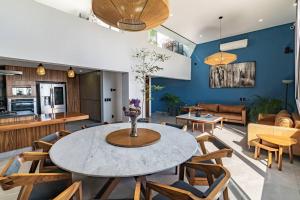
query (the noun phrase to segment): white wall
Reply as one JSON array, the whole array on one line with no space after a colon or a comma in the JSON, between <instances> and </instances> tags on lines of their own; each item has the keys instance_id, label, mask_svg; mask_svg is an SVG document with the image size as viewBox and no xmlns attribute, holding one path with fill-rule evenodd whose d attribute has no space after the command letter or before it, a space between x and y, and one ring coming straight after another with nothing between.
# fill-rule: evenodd
<instances>
[{"instance_id":1,"label":"white wall","mask_svg":"<svg viewBox=\"0 0 300 200\"><path fill-rule=\"evenodd\" d=\"M186 57L152 45L147 42L147 32L129 33L121 33L113 31L79 18L46 6L40 4L31 0L0 0L0 57L12 58L67 65L71 65L90 68L123 72L129 72L129 98L140 97L140 89L135 83L131 71L131 67L134 62L132 56L135 50L141 48L151 48L157 51L171 55L171 59L161 66L165 69L158 73L157 76L188 80L191 78L191 59Z\"/></svg>"}]
</instances>

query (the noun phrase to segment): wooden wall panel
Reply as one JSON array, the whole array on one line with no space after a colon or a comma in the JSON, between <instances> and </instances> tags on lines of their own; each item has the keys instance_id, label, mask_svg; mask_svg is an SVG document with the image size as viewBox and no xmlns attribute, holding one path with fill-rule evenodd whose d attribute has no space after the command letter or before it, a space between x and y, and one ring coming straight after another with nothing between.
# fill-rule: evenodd
<instances>
[{"instance_id":1,"label":"wooden wall panel","mask_svg":"<svg viewBox=\"0 0 300 200\"><path fill-rule=\"evenodd\" d=\"M58 124L43 126L24 129L20 129L12 131L2 132L0 134L0 152L5 152L21 148L32 146L32 142L41 138L45 136L60 130L64 130L65 128L65 123L60 123L62 124Z\"/></svg>"},{"instance_id":2,"label":"wooden wall panel","mask_svg":"<svg viewBox=\"0 0 300 200\"><path fill-rule=\"evenodd\" d=\"M6 87L7 97L12 97L12 86L30 86L32 89L32 97L37 97L36 86L36 82L38 81L51 82L55 82L66 83L67 97L67 112L80 112L79 83L79 79L77 75L74 79L68 78L66 71L52 70L46 69L46 75L42 76L38 76L36 73L36 68L15 66L5 66L5 69L10 70L22 71L24 75L20 76L6 76Z\"/></svg>"},{"instance_id":3,"label":"wooden wall panel","mask_svg":"<svg viewBox=\"0 0 300 200\"><path fill-rule=\"evenodd\" d=\"M68 78L67 81L67 94L68 92L67 99L67 106L68 112L80 112L80 98L79 75L76 75L76 77L71 79L72 78Z\"/></svg>"}]
</instances>

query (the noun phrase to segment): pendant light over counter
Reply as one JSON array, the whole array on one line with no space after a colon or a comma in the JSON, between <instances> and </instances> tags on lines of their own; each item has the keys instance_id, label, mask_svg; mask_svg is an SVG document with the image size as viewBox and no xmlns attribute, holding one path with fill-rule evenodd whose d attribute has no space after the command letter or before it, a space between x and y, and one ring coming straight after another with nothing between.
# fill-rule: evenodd
<instances>
[{"instance_id":1,"label":"pendant light over counter","mask_svg":"<svg viewBox=\"0 0 300 200\"><path fill-rule=\"evenodd\" d=\"M222 65L226 65L231 63L237 60L237 56L234 54L229 53L225 52L219 50L219 52L213 54L205 58L204 63L209 65L211 66ZM221 45L222 33L222 21L223 17L221 16L219 17L220 23L220 43Z\"/></svg>"},{"instance_id":2,"label":"pendant light over counter","mask_svg":"<svg viewBox=\"0 0 300 200\"><path fill-rule=\"evenodd\" d=\"M70 78L74 78L76 74L72 67L70 67L67 71L67 77Z\"/></svg>"},{"instance_id":3,"label":"pendant light over counter","mask_svg":"<svg viewBox=\"0 0 300 200\"><path fill-rule=\"evenodd\" d=\"M46 72L45 68L42 63L40 63L37 67L36 73L38 74L36 75L43 76L47 73Z\"/></svg>"},{"instance_id":4,"label":"pendant light over counter","mask_svg":"<svg viewBox=\"0 0 300 200\"><path fill-rule=\"evenodd\" d=\"M92 9L94 14L101 20L111 26L118 28L122 30L131 31L140 31L150 29L158 26L165 22L169 15L169 4L168 0L121 0L92 0Z\"/></svg>"},{"instance_id":5,"label":"pendant light over counter","mask_svg":"<svg viewBox=\"0 0 300 200\"><path fill-rule=\"evenodd\" d=\"M43 64L41 62L37 67L36 73L38 74L36 75L43 76L46 74L46 70ZM72 67L70 67L67 71L67 77L70 78L74 78L76 76L76 72L74 71Z\"/></svg>"}]
</instances>

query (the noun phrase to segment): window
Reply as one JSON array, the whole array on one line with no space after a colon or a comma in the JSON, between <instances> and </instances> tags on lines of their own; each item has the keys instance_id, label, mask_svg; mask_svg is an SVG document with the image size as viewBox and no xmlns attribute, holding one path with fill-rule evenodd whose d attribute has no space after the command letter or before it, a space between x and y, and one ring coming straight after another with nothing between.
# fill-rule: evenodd
<instances>
[{"instance_id":1,"label":"window","mask_svg":"<svg viewBox=\"0 0 300 200\"><path fill-rule=\"evenodd\" d=\"M153 29L148 32L148 39L149 43L150 43L157 46L161 48L167 49L171 51L175 52L182 55L190 57L195 45L187 46L189 45L184 44L169 36L157 30L156 30Z\"/></svg>"}]
</instances>

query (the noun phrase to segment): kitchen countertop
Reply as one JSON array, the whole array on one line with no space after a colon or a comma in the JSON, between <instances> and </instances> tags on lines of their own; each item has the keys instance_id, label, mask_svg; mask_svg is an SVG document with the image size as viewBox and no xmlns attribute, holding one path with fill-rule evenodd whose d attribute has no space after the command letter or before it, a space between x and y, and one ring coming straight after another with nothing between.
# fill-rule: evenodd
<instances>
[{"instance_id":1,"label":"kitchen countertop","mask_svg":"<svg viewBox=\"0 0 300 200\"><path fill-rule=\"evenodd\" d=\"M89 115L84 114L80 113L58 113L56 114L43 114L39 115L35 118L36 119L13 122L4 123L0 123L0 132L9 131L20 129L30 128L48 125L58 124L63 123L88 119L89 119Z\"/></svg>"},{"instance_id":2,"label":"kitchen countertop","mask_svg":"<svg viewBox=\"0 0 300 200\"><path fill-rule=\"evenodd\" d=\"M23 111L21 112L11 113L5 114L1 114L0 112L0 119L7 118L21 117L26 116L32 116L36 115L32 112L28 111Z\"/></svg>"}]
</instances>

